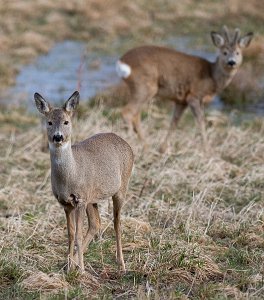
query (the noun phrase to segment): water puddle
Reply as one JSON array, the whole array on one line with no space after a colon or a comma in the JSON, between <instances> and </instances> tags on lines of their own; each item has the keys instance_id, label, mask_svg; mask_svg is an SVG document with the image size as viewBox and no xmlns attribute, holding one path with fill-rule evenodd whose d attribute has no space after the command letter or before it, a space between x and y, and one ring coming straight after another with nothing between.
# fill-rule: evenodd
<instances>
[{"instance_id":1,"label":"water puddle","mask_svg":"<svg viewBox=\"0 0 264 300\"><path fill-rule=\"evenodd\" d=\"M86 100L109 87L119 82L119 79L115 71L115 63L118 57L108 56L100 56L95 53L88 53L86 47L85 43L73 41L64 41L54 46L47 55L43 55L39 57L32 63L23 67L17 77L15 86L8 89L4 95L0 96L0 102L6 104L23 106L27 108L31 111L35 111L35 106L33 100L33 95L36 91L41 94L47 99L54 103L60 104L71 95L73 91L79 90L81 95L81 99ZM215 97L214 101L209 107L215 109L229 111L236 109L244 113L264 115L264 101L252 104L239 105L228 105L223 103L220 97ZM216 54L205 49L204 51L193 51L192 43L192 39L188 38L174 38L168 40L168 44L180 51L203 57L211 61L215 60Z\"/></svg>"},{"instance_id":2,"label":"water puddle","mask_svg":"<svg viewBox=\"0 0 264 300\"><path fill-rule=\"evenodd\" d=\"M16 79L16 84L8 90L1 101L5 104L21 105L31 110L35 110L35 106L33 100L33 96L35 92L40 93L45 98L53 103L59 104L70 96L74 91L78 89L81 95L81 99L87 99L93 96L98 92L103 90L117 83L119 79L115 71L115 63L118 58L112 57L99 57L95 54L91 54L87 53L85 43L70 41L64 41L54 46L47 55L43 55L36 59L36 61L22 68Z\"/></svg>"}]
</instances>

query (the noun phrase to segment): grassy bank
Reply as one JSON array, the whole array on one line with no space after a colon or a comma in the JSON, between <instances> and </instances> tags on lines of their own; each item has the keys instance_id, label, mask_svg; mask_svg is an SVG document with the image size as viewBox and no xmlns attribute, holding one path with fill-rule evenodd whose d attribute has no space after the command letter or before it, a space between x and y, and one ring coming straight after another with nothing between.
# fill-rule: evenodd
<instances>
[{"instance_id":1,"label":"grassy bank","mask_svg":"<svg viewBox=\"0 0 264 300\"><path fill-rule=\"evenodd\" d=\"M107 131L113 131L125 138L132 146L136 155L135 169L122 213L123 247L128 272L123 277L118 274L115 262L115 246L111 202L106 201L99 204L102 220L102 235L91 244L85 256L86 274L81 276L75 273L66 275L63 269L66 262L67 241L65 217L63 210L51 194L49 155L40 151L40 127L37 118L19 111L0 113L0 161L0 226L1 230L0 247L0 299L7 299L96 299L127 298L146 299L256 299L262 298L264 294L263 286L264 220L263 210L264 146L264 119L254 119L237 125L230 116L210 112L207 117L210 122L208 130L212 153L204 153L190 114L186 114L177 131L169 154L159 156L157 149L166 129L169 116L152 104L148 109L143 123L150 149L144 154L135 136L128 136L117 113L111 110L106 113L103 107L96 106L83 113L82 117L75 125L75 136L78 141L95 133Z\"/></svg>"}]
</instances>

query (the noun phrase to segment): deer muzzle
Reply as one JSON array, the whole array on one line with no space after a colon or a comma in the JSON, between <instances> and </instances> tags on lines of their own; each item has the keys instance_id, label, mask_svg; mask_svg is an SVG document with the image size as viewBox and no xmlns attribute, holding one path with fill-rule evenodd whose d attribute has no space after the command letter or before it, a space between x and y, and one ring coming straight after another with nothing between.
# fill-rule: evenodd
<instances>
[{"instance_id":1,"label":"deer muzzle","mask_svg":"<svg viewBox=\"0 0 264 300\"><path fill-rule=\"evenodd\" d=\"M233 67L236 65L236 61L232 59L228 60L228 64L227 62L228 66Z\"/></svg>"},{"instance_id":2,"label":"deer muzzle","mask_svg":"<svg viewBox=\"0 0 264 300\"><path fill-rule=\"evenodd\" d=\"M64 138L63 139L63 135L59 134L57 134L53 136L53 142L58 142L56 143L63 142Z\"/></svg>"}]
</instances>

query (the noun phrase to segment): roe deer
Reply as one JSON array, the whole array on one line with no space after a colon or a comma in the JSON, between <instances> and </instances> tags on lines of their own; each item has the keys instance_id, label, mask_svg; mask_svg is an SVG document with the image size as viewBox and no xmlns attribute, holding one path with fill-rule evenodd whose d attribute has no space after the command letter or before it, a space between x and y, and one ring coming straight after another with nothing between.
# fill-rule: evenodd
<instances>
[{"instance_id":1,"label":"roe deer","mask_svg":"<svg viewBox=\"0 0 264 300\"><path fill-rule=\"evenodd\" d=\"M112 133L105 133L97 134L77 144L71 145L71 140L72 128L71 117L79 102L79 94L76 90L61 108L53 108L40 94L35 93L34 97L36 106L41 114L45 115L46 122L51 164L51 181L53 194L64 209L66 214L69 245L69 260L68 269L73 269L78 265L81 270L84 271L83 253L93 238L100 228L100 218L97 203L108 197L112 197L113 201L114 227L116 235L117 254L117 261L122 271L126 271L122 252L120 222L120 211L125 198L133 165L134 157L132 150L128 143L118 136ZM83 241L82 231L85 210L88 218L89 227ZM74 254L75 241L78 251Z\"/></svg>"},{"instance_id":2,"label":"roe deer","mask_svg":"<svg viewBox=\"0 0 264 300\"><path fill-rule=\"evenodd\" d=\"M155 96L172 100L174 103L174 110L172 119L169 130L160 148L160 152L165 152L168 147L170 137L185 109L189 105L201 132L204 144L206 147L206 136L203 104L210 102L216 94L223 90L231 81L242 62L242 49L249 45L253 36L251 32L240 38L240 30L236 28L232 37L225 25L222 33L211 32L211 37L214 44L220 50L216 61L212 63L202 58L183 53L163 47L153 46L144 46L132 49L122 56L116 65L116 70L118 74L125 82L129 88L130 94L127 105L122 110L122 115L128 126L131 132L133 128L140 140L144 142L144 138L140 122L140 114L143 104Z\"/></svg>"}]
</instances>

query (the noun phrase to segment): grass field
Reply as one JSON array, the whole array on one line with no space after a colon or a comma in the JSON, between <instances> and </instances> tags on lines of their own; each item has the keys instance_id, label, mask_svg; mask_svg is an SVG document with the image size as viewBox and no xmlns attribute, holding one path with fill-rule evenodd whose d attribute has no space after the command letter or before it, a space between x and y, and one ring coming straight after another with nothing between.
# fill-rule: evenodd
<instances>
[{"instance_id":1,"label":"grass field","mask_svg":"<svg viewBox=\"0 0 264 300\"><path fill-rule=\"evenodd\" d=\"M67 245L66 224L63 210L51 194L49 154L40 151L41 134L38 118L21 112L5 112L0 115L1 134L0 139L1 174L0 204L1 248L0 267L0 299L83 299L93 298L107 299L111 298L124 299L130 298L145 299L261 299L264 295L263 284L264 230L263 188L264 166L264 123L263 119L254 119L237 124L232 116L223 115L214 111L209 112L207 117L209 124L208 132L211 148L210 154L204 153L190 114L186 114L177 131L169 154L159 155L157 149L168 124L168 114L152 104L145 113L144 128L149 133L147 140L151 150L144 153L135 136L128 136L116 111L99 106L88 109L76 123L74 131L77 141L98 132L113 131L119 134L131 144L136 155L135 169L131 181L127 199L122 212L123 246L128 273L119 276L115 262L115 243L112 222L111 201L101 202L102 230L100 237L92 243L85 256L86 273L82 276L76 273L66 274L64 268L66 261Z\"/></svg>"},{"instance_id":2,"label":"grass field","mask_svg":"<svg viewBox=\"0 0 264 300\"><path fill-rule=\"evenodd\" d=\"M74 126L74 138L77 142L98 132L113 131L128 141L134 150L136 159L126 202L122 211L122 239L127 272L124 276L118 273L115 261L115 241L112 218L112 203L107 200L99 204L102 221L101 235L92 242L85 256L86 273L82 275L75 272L66 275L64 268L67 262L67 238L64 212L51 193L49 154L41 151L42 137L39 118L17 107L12 111L0 104L0 299L214 299L264 299L264 123L263 118L239 116L235 112L223 113L211 110L207 112L207 123L210 151L204 152L191 113L185 114L174 136L170 150L167 154L160 155L157 150L169 124L169 108L151 103L143 113L143 126L147 134L148 151L144 152L135 135L128 135L121 120L118 108L109 108L109 103L89 105L82 100L80 115ZM15 76L23 65L34 60L39 54L48 52L54 43L67 39L87 41L87 51L101 55L120 55L130 48L144 43L167 44L170 38L176 36L193 37L193 48L197 49L206 44L212 50L209 31L220 29L223 24L233 27L239 26L243 32L255 31L254 41L248 49L240 75L235 78L234 83L224 96L235 102L242 99L247 93L247 100L254 102L258 94L263 100L263 55L264 51L263 2L258 0L244 1L231 0L227 1L193 0L180 1L166 0L140 0L130 1L126 0L52 1L48 0L6 1L0 0L0 93L15 82Z\"/></svg>"}]
</instances>

